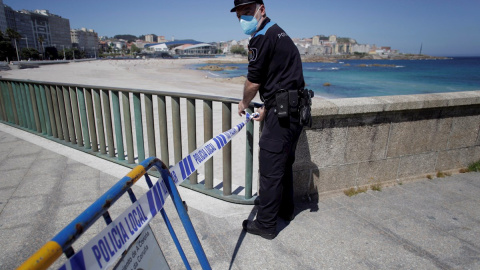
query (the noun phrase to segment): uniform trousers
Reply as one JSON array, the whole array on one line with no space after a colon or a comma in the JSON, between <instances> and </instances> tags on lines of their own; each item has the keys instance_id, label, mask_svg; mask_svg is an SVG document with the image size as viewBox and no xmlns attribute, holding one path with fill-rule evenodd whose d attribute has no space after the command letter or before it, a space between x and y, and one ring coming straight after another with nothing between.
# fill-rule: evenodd
<instances>
[{"instance_id":1,"label":"uniform trousers","mask_svg":"<svg viewBox=\"0 0 480 270\"><path fill-rule=\"evenodd\" d=\"M295 160L295 152L298 140L303 128L298 122L298 118L291 117L280 120L271 108L267 111L261 136L259 143L260 150L259 155L259 165L260 177L259 202L256 222L261 228L270 232L274 232L276 228L277 216L288 216L292 215L294 211L293 192L293 181L292 166Z\"/></svg>"}]
</instances>

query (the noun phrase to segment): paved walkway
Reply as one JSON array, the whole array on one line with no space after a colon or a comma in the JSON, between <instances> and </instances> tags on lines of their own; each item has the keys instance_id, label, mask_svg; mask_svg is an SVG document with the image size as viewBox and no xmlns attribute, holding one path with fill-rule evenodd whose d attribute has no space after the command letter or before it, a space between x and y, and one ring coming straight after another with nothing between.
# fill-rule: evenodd
<instances>
[{"instance_id":1,"label":"paved walkway","mask_svg":"<svg viewBox=\"0 0 480 270\"><path fill-rule=\"evenodd\" d=\"M229 204L180 187L180 193L189 206L189 213L213 269L480 269L480 173L467 173L440 179L424 180L386 188L379 192L371 191L351 197L339 194L310 203L298 203L295 218L291 223L279 222L279 235L271 241L244 233L241 228L242 219L255 217L256 207ZM91 203L129 171L125 168L63 146L0 123L0 269L14 269L57 233ZM151 225L172 269L184 269L182 262L170 238L161 218L156 217ZM200 268L173 209L172 202L167 202L166 209L194 269ZM90 228L74 247L80 247L105 226L102 221ZM130 204L127 198L115 205L111 212L113 217ZM145 191L143 183L133 190L140 193ZM65 259L63 255L54 266L58 267Z\"/></svg>"}]
</instances>

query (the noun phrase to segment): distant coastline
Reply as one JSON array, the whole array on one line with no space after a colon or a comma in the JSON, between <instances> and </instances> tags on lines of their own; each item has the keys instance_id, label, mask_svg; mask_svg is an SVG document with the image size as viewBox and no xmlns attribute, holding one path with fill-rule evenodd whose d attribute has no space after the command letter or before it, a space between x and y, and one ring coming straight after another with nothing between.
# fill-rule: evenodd
<instances>
[{"instance_id":1,"label":"distant coastline","mask_svg":"<svg viewBox=\"0 0 480 270\"><path fill-rule=\"evenodd\" d=\"M347 60L442 60L451 59L451 57L434 56L413 54L393 55L386 57L382 57L378 55L370 55L342 55L320 56L314 56L302 55L302 62L307 63L323 62L324 63L336 63L340 61ZM210 59L205 62L211 64L237 64L248 63L247 57L231 57L223 58L219 57L219 58Z\"/></svg>"},{"instance_id":2,"label":"distant coastline","mask_svg":"<svg viewBox=\"0 0 480 270\"><path fill-rule=\"evenodd\" d=\"M306 55L302 56L302 62L318 62L335 63L339 61L346 60L443 60L450 59L452 58L446 57L433 56L425 55L412 54L394 55L389 55L388 57L384 57L377 55L371 55L368 54L364 55L347 55L325 56L310 56Z\"/></svg>"}]
</instances>

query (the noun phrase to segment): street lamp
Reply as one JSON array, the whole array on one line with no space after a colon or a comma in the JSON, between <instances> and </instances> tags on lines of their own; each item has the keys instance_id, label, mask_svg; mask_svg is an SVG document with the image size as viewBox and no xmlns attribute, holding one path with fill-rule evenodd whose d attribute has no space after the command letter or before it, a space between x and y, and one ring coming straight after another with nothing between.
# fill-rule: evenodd
<instances>
[{"instance_id":1,"label":"street lamp","mask_svg":"<svg viewBox=\"0 0 480 270\"><path fill-rule=\"evenodd\" d=\"M65 53L65 46L63 45L61 45L63 48L64 59L62 60L66 60Z\"/></svg>"},{"instance_id":2,"label":"street lamp","mask_svg":"<svg viewBox=\"0 0 480 270\"><path fill-rule=\"evenodd\" d=\"M43 52L43 60L45 60L45 55L46 57L45 53L45 50L44 43L46 43L42 41L41 43Z\"/></svg>"},{"instance_id":3,"label":"street lamp","mask_svg":"<svg viewBox=\"0 0 480 270\"><path fill-rule=\"evenodd\" d=\"M14 39L16 51L17 57L17 61L21 61L20 60L18 52L18 49L16 39Z\"/></svg>"}]
</instances>

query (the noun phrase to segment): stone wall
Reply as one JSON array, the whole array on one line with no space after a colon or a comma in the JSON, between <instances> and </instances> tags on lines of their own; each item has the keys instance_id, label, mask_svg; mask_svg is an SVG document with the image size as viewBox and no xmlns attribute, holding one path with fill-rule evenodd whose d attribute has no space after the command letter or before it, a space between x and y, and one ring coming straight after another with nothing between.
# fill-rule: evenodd
<instances>
[{"instance_id":1,"label":"stone wall","mask_svg":"<svg viewBox=\"0 0 480 270\"><path fill-rule=\"evenodd\" d=\"M437 94L339 99L327 100L315 99L312 106L313 124L311 129L306 128L299 141L296 154L296 161L294 165L295 193L296 197L302 197L308 194L322 194L344 190L351 187L357 187L381 183L385 184L399 182L435 174L439 171L457 170L480 159L480 139L479 135L480 119L480 91Z\"/></svg>"}]
</instances>

